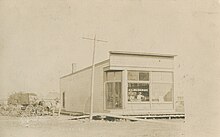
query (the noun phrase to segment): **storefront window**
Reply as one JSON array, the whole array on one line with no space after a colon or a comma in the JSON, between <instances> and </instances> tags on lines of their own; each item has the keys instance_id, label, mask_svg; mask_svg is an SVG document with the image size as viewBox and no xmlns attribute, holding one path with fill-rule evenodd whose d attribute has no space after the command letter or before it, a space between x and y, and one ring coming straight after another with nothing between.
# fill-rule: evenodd
<instances>
[{"instance_id":1,"label":"storefront window","mask_svg":"<svg viewBox=\"0 0 220 137\"><path fill-rule=\"evenodd\" d=\"M145 102L149 101L149 72L141 71L128 71L128 101L131 102Z\"/></svg>"},{"instance_id":2,"label":"storefront window","mask_svg":"<svg viewBox=\"0 0 220 137\"><path fill-rule=\"evenodd\" d=\"M172 102L173 98L173 73L171 72L152 72L152 97L151 95L152 102L160 102L158 103L165 102Z\"/></svg>"},{"instance_id":3,"label":"storefront window","mask_svg":"<svg viewBox=\"0 0 220 137\"><path fill-rule=\"evenodd\" d=\"M137 71L128 71L128 102L147 102L151 100L153 102L165 103L166 102L172 102L173 100L173 73L171 72L155 72ZM151 77L149 77L149 73L151 73ZM151 92L148 91L151 90Z\"/></svg>"},{"instance_id":4,"label":"storefront window","mask_svg":"<svg viewBox=\"0 0 220 137\"><path fill-rule=\"evenodd\" d=\"M171 102L172 100L173 88L173 84L156 83L155 83L153 83L152 86L152 101L155 102Z\"/></svg>"},{"instance_id":5,"label":"storefront window","mask_svg":"<svg viewBox=\"0 0 220 137\"><path fill-rule=\"evenodd\" d=\"M149 84L147 83L128 83L128 101L131 102L144 102L149 101Z\"/></svg>"}]
</instances>

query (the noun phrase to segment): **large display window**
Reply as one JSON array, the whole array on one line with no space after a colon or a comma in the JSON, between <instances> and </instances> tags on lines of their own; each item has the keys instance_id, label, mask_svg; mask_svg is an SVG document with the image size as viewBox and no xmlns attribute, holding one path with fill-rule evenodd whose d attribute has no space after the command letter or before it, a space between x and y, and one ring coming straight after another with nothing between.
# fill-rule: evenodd
<instances>
[{"instance_id":1,"label":"large display window","mask_svg":"<svg viewBox=\"0 0 220 137\"><path fill-rule=\"evenodd\" d=\"M128 102L147 102L152 101L152 103L161 103L172 102L173 100L173 73L171 72L157 72L137 71L128 71L128 79L127 77L128 85L127 98Z\"/></svg>"},{"instance_id":2,"label":"large display window","mask_svg":"<svg viewBox=\"0 0 220 137\"><path fill-rule=\"evenodd\" d=\"M121 109L122 107L122 101L123 97L122 89L122 85L127 85L127 102L130 103L172 103L173 101L174 84L173 81L173 72L151 71L152 72L144 71L137 71L129 70L131 71L127 71L127 84L122 84L122 71L111 71L105 72L105 78L104 76L105 82L105 105L107 109Z\"/></svg>"},{"instance_id":3,"label":"large display window","mask_svg":"<svg viewBox=\"0 0 220 137\"><path fill-rule=\"evenodd\" d=\"M148 102L150 98L149 97L149 72L141 71L128 71L128 102Z\"/></svg>"},{"instance_id":4,"label":"large display window","mask_svg":"<svg viewBox=\"0 0 220 137\"><path fill-rule=\"evenodd\" d=\"M151 84L152 90L152 97L151 95L152 102L157 102L161 103L168 102L172 102L173 100L173 73L171 72L152 72Z\"/></svg>"},{"instance_id":5,"label":"large display window","mask_svg":"<svg viewBox=\"0 0 220 137\"><path fill-rule=\"evenodd\" d=\"M173 84L167 83L152 83L152 102L161 102L159 103L166 102L172 102L173 94L172 96L173 92Z\"/></svg>"}]
</instances>

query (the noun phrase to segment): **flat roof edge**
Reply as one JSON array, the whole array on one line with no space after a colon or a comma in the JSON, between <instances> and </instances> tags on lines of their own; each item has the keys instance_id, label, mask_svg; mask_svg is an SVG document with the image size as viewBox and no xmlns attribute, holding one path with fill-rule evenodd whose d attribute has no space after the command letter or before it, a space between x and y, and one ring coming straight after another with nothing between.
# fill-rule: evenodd
<instances>
[{"instance_id":1,"label":"flat roof edge","mask_svg":"<svg viewBox=\"0 0 220 137\"><path fill-rule=\"evenodd\" d=\"M131 55L146 56L151 56L166 57L174 57L178 55L171 54L167 54L153 53L138 52L133 52L119 51L109 51L110 54L118 54L127 55Z\"/></svg>"},{"instance_id":2,"label":"flat roof edge","mask_svg":"<svg viewBox=\"0 0 220 137\"><path fill-rule=\"evenodd\" d=\"M92 66L87 66L89 67L86 67L77 71L73 73L68 74L61 77L60 78L60 79L73 75L86 70L92 68ZM106 60L96 63L95 66L98 66L105 63L109 61L111 59L106 59Z\"/></svg>"}]
</instances>

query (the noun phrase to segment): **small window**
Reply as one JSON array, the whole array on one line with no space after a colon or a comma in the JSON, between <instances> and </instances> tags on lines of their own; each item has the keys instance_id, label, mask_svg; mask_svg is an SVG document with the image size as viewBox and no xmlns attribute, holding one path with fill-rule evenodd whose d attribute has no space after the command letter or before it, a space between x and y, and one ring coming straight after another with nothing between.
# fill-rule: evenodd
<instances>
[{"instance_id":1,"label":"small window","mask_svg":"<svg viewBox=\"0 0 220 137\"><path fill-rule=\"evenodd\" d=\"M110 81L114 80L114 72L107 72L107 81Z\"/></svg>"},{"instance_id":2,"label":"small window","mask_svg":"<svg viewBox=\"0 0 220 137\"><path fill-rule=\"evenodd\" d=\"M139 80L139 72L133 71L128 71L128 80L137 81Z\"/></svg>"},{"instance_id":3,"label":"small window","mask_svg":"<svg viewBox=\"0 0 220 137\"><path fill-rule=\"evenodd\" d=\"M122 72L120 71L108 71L110 72L106 72L106 81L108 81L121 80L122 78Z\"/></svg>"},{"instance_id":4,"label":"small window","mask_svg":"<svg viewBox=\"0 0 220 137\"><path fill-rule=\"evenodd\" d=\"M149 73L144 72L140 72L139 75L139 80L142 81L149 81Z\"/></svg>"},{"instance_id":5,"label":"small window","mask_svg":"<svg viewBox=\"0 0 220 137\"><path fill-rule=\"evenodd\" d=\"M128 80L133 81L149 81L149 72L139 71L128 71Z\"/></svg>"},{"instance_id":6,"label":"small window","mask_svg":"<svg viewBox=\"0 0 220 137\"><path fill-rule=\"evenodd\" d=\"M121 80L122 78L122 72L120 71L116 72L118 71L114 72L114 80Z\"/></svg>"}]
</instances>

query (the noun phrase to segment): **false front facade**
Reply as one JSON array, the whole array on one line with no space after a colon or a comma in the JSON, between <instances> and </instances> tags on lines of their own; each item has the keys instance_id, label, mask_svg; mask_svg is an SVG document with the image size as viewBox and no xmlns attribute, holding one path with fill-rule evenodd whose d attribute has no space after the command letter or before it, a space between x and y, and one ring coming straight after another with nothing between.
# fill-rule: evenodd
<instances>
[{"instance_id":1,"label":"false front facade","mask_svg":"<svg viewBox=\"0 0 220 137\"><path fill-rule=\"evenodd\" d=\"M162 54L137 53L127 52L116 52L111 51L110 54L109 59L95 65L94 86L93 101L93 109L94 113L108 113L131 114L160 113L175 112L175 105L174 74L174 55ZM62 98L62 103L63 109L69 111L78 112L89 113L90 109L91 89L91 82L92 66L68 75L61 77L60 82L60 87Z\"/></svg>"}]
</instances>

